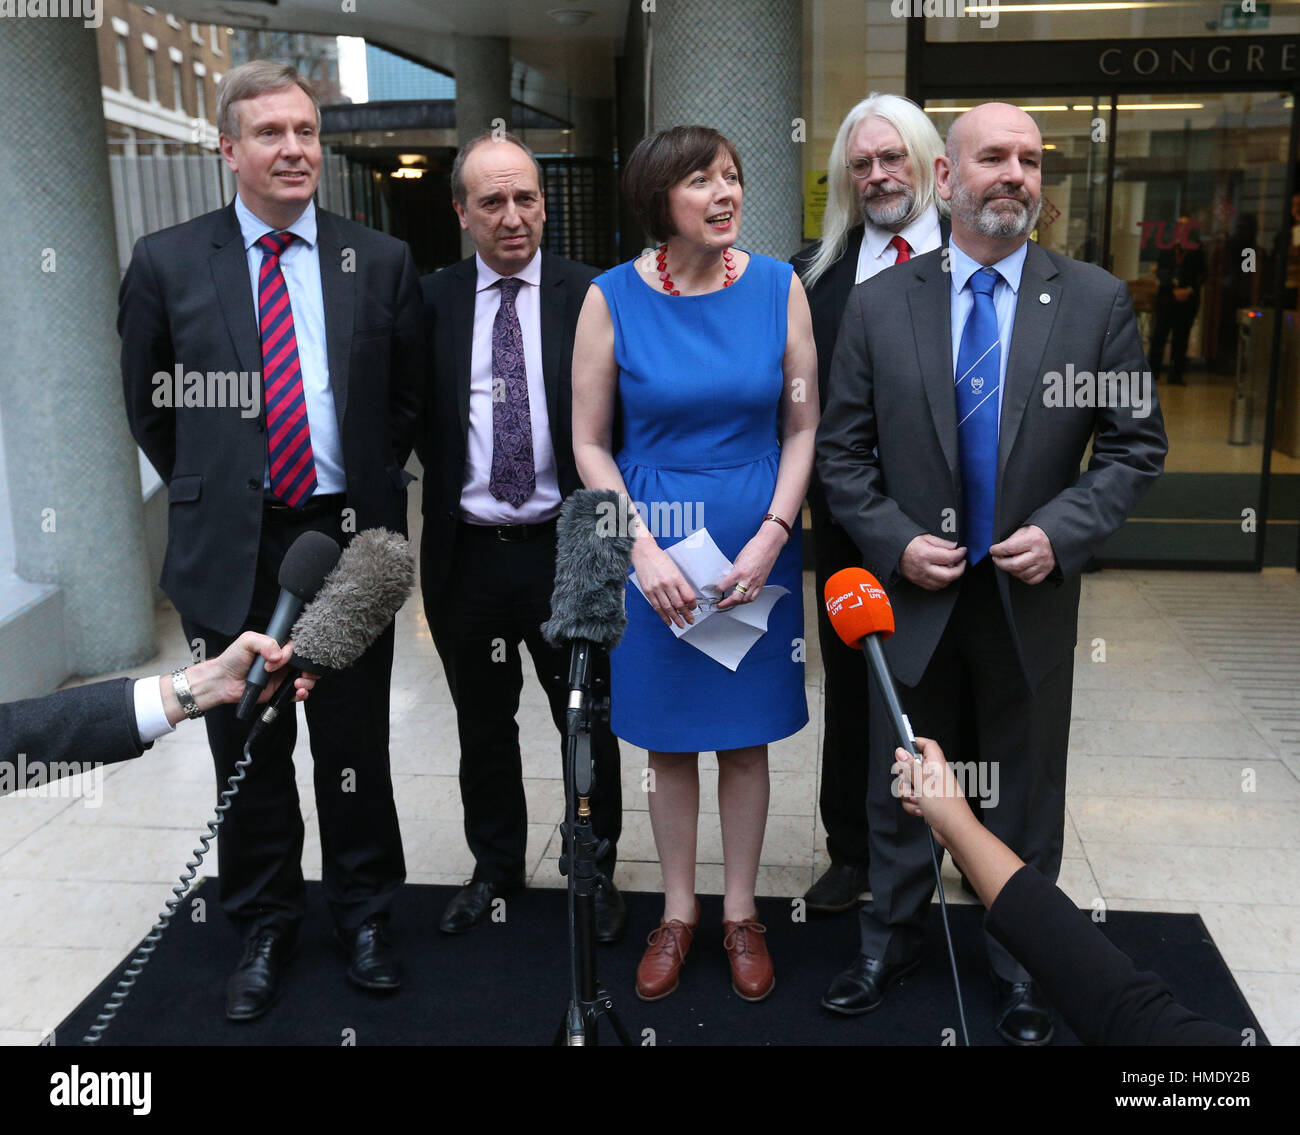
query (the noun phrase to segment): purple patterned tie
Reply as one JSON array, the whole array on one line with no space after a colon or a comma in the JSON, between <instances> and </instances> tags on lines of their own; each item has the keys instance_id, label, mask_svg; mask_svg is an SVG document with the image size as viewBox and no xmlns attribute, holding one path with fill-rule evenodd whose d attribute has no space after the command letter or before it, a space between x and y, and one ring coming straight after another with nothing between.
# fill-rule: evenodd
<instances>
[{"instance_id":1,"label":"purple patterned tie","mask_svg":"<svg viewBox=\"0 0 1300 1135\"><path fill-rule=\"evenodd\" d=\"M501 302L493 323L492 346L493 445L489 490L494 498L505 501L518 508L533 494L535 487L535 472L528 385L521 328L514 301L523 281L514 278L500 280Z\"/></svg>"}]
</instances>

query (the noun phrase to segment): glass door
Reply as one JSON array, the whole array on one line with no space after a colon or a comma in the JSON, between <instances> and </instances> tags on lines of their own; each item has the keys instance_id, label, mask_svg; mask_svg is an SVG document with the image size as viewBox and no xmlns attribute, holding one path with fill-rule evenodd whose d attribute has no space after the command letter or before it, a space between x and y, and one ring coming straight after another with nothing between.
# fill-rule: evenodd
<instances>
[{"instance_id":1,"label":"glass door","mask_svg":"<svg viewBox=\"0 0 1300 1135\"><path fill-rule=\"evenodd\" d=\"M1130 519L1100 551L1102 560L1235 566L1256 563L1262 525L1261 490L1270 466L1281 475L1300 473L1300 432L1278 418L1272 455L1265 453L1271 366L1277 353L1280 410L1300 379L1295 287L1300 281L1300 228L1293 243L1290 202L1286 200L1292 109L1288 92L1118 95L1115 118L1107 268L1129 284L1171 443L1165 472Z\"/></svg>"}]
</instances>

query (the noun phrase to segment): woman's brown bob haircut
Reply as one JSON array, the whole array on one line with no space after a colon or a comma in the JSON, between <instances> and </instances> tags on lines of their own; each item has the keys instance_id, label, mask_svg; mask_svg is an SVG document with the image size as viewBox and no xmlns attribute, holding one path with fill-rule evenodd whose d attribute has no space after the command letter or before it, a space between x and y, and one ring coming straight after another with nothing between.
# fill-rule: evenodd
<instances>
[{"instance_id":1,"label":"woman's brown bob haircut","mask_svg":"<svg viewBox=\"0 0 1300 1135\"><path fill-rule=\"evenodd\" d=\"M705 170L713 164L720 150L725 150L730 160L735 166L739 183L743 187L743 171L739 154L733 144L715 129L701 126L678 126L644 139L635 148L628 159L623 176L623 188L630 208L652 240L661 242L676 234L669 216L668 191L695 170Z\"/></svg>"}]
</instances>

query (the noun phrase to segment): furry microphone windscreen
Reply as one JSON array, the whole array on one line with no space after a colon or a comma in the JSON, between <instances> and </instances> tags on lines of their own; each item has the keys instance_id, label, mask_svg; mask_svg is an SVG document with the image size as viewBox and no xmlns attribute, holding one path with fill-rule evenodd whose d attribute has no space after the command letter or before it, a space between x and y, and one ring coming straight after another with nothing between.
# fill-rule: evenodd
<instances>
[{"instance_id":1,"label":"furry microphone windscreen","mask_svg":"<svg viewBox=\"0 0 1300 1135\"><path fill-rule=\"evenodd\" d=\"M557 525L557 560L551 619L540 628L549 644L560 647L583 639L610 650L617 645L626 627L624 593L637 519L626 496L610 490L580 489L571 494L563 505Z\"/></svg>"},{"instance_id":2,"label":"furry microphone windscreen","mask_svg":"<svg viewBox=\"0 0 1300 1135\"><path fill-rule=\"evenodd\" d=\"M415 559L408 540L386 529L369 529L358 534L343 552L336 567L325 580L314 600L306 607L293 629L294 665L308 671L341 670L353 664L385 630L413 589L415 577Z\"/></svg>"}]
</instances>

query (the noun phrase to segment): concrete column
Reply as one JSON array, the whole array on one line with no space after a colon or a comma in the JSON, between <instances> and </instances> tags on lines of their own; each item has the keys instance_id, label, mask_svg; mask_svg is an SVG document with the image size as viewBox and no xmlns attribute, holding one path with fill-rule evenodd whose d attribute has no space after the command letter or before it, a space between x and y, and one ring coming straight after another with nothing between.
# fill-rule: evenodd
<instances>
[{"instance_id":1,"label":"concrete column","mask_svg":"<svg viewBox=\"0 0 1300 1135\"><path fill-rule=\"evenodd\" d=\"M511 68L509 40L502 37L454 37L454 50L456 90L455 109L458 144L462 146L476 135L500 126L509 131L512 123ZM468 256L474 252L473 244L467 233L462 232L462 254Z\"/></svg>"},{"instance_id":2,"label":"concrete column","mask_svg":"<svg viewBox=\"0 0 1300 1135\"><path fill-rule=\"evenodd\" d=\"M738 19L734 0L692 0L692 4L659 3L652 17L652 128L656 131L678 125L705 125L719 130L735 144L742 159L745 182L740 247L785 260L801 247L801 124L794 121L801 114L801 5L785 0L746 0L743 19Z\"/></svg>"},{"instance_id":3,"label":"concrete column","mask_svg":"<svg viewBox=\"0 0 1300 1135\"><path fill-rule=\"evenodd\" d=\"M6 108L0 138L0 194L5 216L0 262L4 293L0 309L0 399L15 543L15 571L27 581L57 584L63 590L69 663L74 673L90 676L147 660L155 652L152 601L145 546L137 450L127 428L122 396L115 322L119 279L95 34L75 18L7 19L0 38L0 103Z\"/></svg>"}]
</instances>

